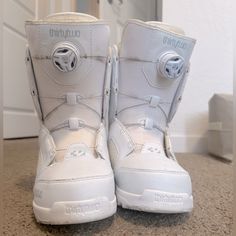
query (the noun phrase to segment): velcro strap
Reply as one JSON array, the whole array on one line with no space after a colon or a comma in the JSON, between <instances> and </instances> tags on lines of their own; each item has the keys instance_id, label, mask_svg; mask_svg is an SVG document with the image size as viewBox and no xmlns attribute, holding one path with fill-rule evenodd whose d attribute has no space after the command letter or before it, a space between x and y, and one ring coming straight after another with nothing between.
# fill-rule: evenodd
<instances>
[{"instance_id":1,"label":"velcro strap","mask_svg":"<svg viewBox=\"0 0 236 236\"><path fill-rule=\"evenodd\" d=\"M67 93L66 96L66 101L68 105L76 105L77 103L78 94L74 93Z\"/></svg>"},{"instance_id":2,"label":"velcro strap","mask_svg":"<svg viewBox=\"0 0 236 236\"><path fill-rule=\"evenodd\" d=\"M173 152L171 143L170 138L168 132L169 131L166 131L164 137L165 150L168 157L174 160L176 160L176 158L174 152Z\"/></svg>"},{"instance_id":3,"label":"velcro strap","mask_svg":"<svg viewBox=\"0 0 236 236\"><path fill-rule=\"evenodd\" d=\"M151 96L150 98L149 105L150 103L150 107L157 107L159 104L161 99L159 98L161 97L155 96Z\"/></svg>"},{"instance_id":4,"label":"velcro strap","mask_svg":"<svg viewBox=\"0 0 236 236\"><path fill-rule=\"evenodd\" d=\"M42 154L44 158L44 160L47 160L47 164L49 164L52 160L54 157L56 153L56 147L53 139L48 130L45 126L42 125L41 128L39 136L40 148Z\"/></svg>"},{"instance_id":5,"label":"velcro strap","mask_svg":"<svg viewBox=\"0 0 236 236\"><path fill-rule=\"evenodd\" d=\"M152 119L148 118L147 117L144 121L144 128L149 130L153 129L154 123Z\"/></svg>"},{"instance_id":6,"label":"velcro strap","mask_svg":"<svg viewBox=\"0 0 236 236\"><path fill-rule=\"evenodd\" d=\"M121 158L127 156L135 150L135 144L130 136L128 131L125 127L119 120L115 118L115 120L112 124L110 129L111 131L109 135L109 140L114 143Z\"/></svg>"},{"instance_id":7,"label":"velcro strap","mask_svg":"<svg viewBox=\"0 0 236 236\"><path fill-rule=\"evenodd\" d=\"M82 127L83 127L83 122L81 121L77 118L69 118L68 123L69 129L72 130L77 130Z\"/></svg>"},{"instance_id":8,"label":"velcro strap","mask_svg":"<svg viewBox=\"0 0 236 236\"><path fill-rule=\"evenodd\" d=\"M96 141L95 149L97 154L99 154L97 155L104 159L107 159L109 156L107 148L107 141L105 128L102 122L100 126L100 127L97 132Z\"/></svg>"}]
</instances>

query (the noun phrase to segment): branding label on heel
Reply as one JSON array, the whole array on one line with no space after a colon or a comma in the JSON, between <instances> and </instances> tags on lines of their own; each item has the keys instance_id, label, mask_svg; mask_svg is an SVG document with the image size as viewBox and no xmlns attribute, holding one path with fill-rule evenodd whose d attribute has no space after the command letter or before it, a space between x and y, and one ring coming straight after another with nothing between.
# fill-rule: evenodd
<instances>
[{"instance_id":1,"label":"branding label on heel","mask_svg":"<svg viewBox=\"0 0 236 236\"><path fill-rule=\"evenodd\" d=\"M101 207L101 203L97 202L97 203L79 204L75 205L67 205L65 210L66 214L73 215L77 215L82 214L91 213L95 211L98 211Z\"/></svg>"},{"instance_id":2,"label":"branding label on heel","mask_svg":"<svg viewBox=\"0 0 236 236\"><path fill-rule=\"evenodd\" d=\"M155 201L164 203L173 202L177 203L180 202L180 203L184 201L184 196L179 194L170 194L160 193L162 194L158 193L155 193Z\"/></svg>"}]
</instances>

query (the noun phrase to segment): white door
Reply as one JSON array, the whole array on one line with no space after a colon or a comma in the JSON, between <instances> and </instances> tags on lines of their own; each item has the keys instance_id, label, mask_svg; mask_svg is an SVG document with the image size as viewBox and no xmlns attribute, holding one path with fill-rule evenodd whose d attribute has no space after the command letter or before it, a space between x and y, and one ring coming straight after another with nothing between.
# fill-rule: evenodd
<instances>
[{"instance_id":1,"label":"white door","mask_svg":"<svg viewBox=\"0 0 236 236\"><path fill-rule=\"evenodd\" d=\"M3 54L1 60L3 64L3 134L4 138L16 138L38 136L39 124L30 93L25 63L24 61L26 44L27 44L24 25L26 20L37 18L37 17L42 18L49 14L62 11L69 11L76 8L75 0L3 0Z\"/></svg>"},{"instance_id":2,"label":"white door","mask_svg":"<svg viewBox=\"0 0 236 236\"><path fill-rule=\"evenodd\" d=\"M35 17L35 0L3 0L3 55L3 108L3 131L4 138L12 138L19 137L36 136L38 133L38 122L29 91L28 80L24 61L25 55L26 38L25 33L24 24L25 20L32 19Z\"/></svg>"},{"instance_id":3,"label":"white door","mask_svg":"<svg viewBox=\"0 0 236 236\"><path fill-rule=\"evenodd\" d=\"M99 6L99 12L100 18L107 20L110 22L111 30L111 43L119 43L121 38L122 32L125 22L129 19L139 19L145 21L156 20L157 18L157 4L161 1L155 0L101 0Z\"/></svg>"}]
</instances>

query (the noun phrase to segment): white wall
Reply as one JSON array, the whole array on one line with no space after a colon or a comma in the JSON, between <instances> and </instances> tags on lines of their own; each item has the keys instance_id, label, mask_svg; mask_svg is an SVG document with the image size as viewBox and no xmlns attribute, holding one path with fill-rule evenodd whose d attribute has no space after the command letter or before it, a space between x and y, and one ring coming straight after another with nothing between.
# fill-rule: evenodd
<instances>
[{"instance_id":1,"label":"white wall","mask_svg":"<svg viewBox=\"0 0 236 236\"><path fill-rule=\"evenodd\" d=\"M163 21L175 25L182 27L185 31L187 35L198 39L192 56L190 74L189 79L184 92L183 100L171 125L172 137L174 149L178 152L205 152L207 149L207 141L206 137L207 133L208 115L208 101L214 93L233 93L233 38L232 34L233 18L233 13L235 14L233 7L233 0L177 0L163 0Z\"/></svg>"},{"instance_id":2,"label":"white wall","mask_svg":"<svg viewBox=\"0 0 236 236\"><path fill-rule=\"evenodd\" d=\"M128 19L139 19L145 21L155 20L156 14L155 4L155 0L145 0L147 1L139 0L125 0L121 5L119 0L113 0L111 5L107 0L100 0L99 5L99 12L100 18L107 20L109 22L111 30L111 38L110 40L111 44L118 43L120 42L122 33L123 32L123 28L125 24Z\"/></svg>"}]
</instances>

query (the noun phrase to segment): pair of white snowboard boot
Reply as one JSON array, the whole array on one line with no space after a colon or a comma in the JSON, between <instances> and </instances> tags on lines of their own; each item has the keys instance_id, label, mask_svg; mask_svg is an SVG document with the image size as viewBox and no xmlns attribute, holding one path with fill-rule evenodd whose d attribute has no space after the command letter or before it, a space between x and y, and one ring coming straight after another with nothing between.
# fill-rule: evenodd
<instances>
[{"instance_id":1,"label":"pair of white snowboard boot","mask_svg":"<svg viewBox=\"0 0 236 236\"><path fill-rule=\"evenodd\" d=\"M69 224L89 222L106 218L116 213L117 203L125 208L156 213L174 213L191 211L193 204L190 176L177 162L171 148L168 132L168 125L175 113L181 98L189 67L189 60L196 40L185 36L181 29L158 22L144 22L137 20L129 20L125 26L120 46L109 47L109 27L107 23L90 15L75 13L63 13L52 15L43 20L25 22L28 45L26 59L32 97L41 122L41 128L39 138L40 147L37 173L34 189L33 208L37 221L47 224Z\"/></svg>"}]
</instances>

